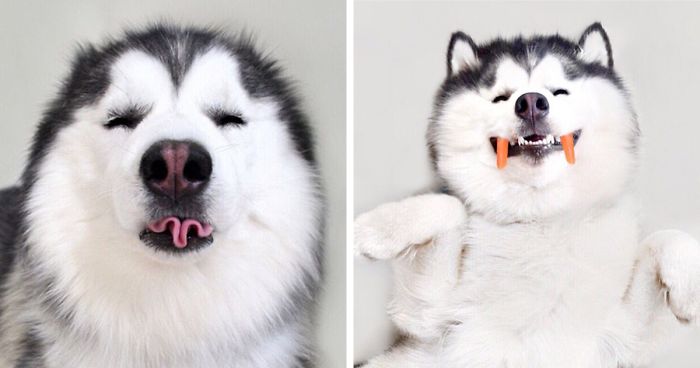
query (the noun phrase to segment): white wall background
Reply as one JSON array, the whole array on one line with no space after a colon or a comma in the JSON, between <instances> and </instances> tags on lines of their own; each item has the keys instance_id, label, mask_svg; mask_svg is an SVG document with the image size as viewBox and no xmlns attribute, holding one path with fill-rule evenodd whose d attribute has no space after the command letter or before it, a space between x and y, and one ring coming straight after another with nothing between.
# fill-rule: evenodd
<instances>
[{"instance_id":1,"label":"white wall background","mask_svg":"<svg viewBox=\"0 0 700 368\"><path fill-rule=\"evenodd\" d=\"M700 177L700 144L699 94L700 78L700 3L547 3L515 2L469 3L445 2L381 2L359 1L355 9L355 159L354 194L356 215L385 202L411 195L429 185L431 177L424 137L434 94L445 75L445 56L450 33L462 29L478 42L500 35L559 32L576 39L591 22L601 21L610 36L617 69L631 90L644 136L644 157L639 176L640 194L649 230L676 226L700 238ZM380 352L390 340L384 309L390 288L389 272L386 265L357 260L355 270L355 358L359 361ZM678 336L672 350L663 356L653 367L687 368L700 366L700 330L687 330Z\"/></svg>"},{"instance_id":2,"label":"white wall background","mask_svg":"<svg viewBox=\"0 0 700 368\"><path fill-rule=\"evenodd\" d=\"M103 40L105 36L117 34L125 27L136 26L155 20L167 20L196 25L216 25L232 31L245 28L255 33L262 48L280 60L297 83L317 136L319 159L328 198L328 220L326 258L326 283L321 302L318 333L322 367L343 367L345 363L345 106L345 0L293 1L258 0L254 1L234 0L194 1L179 0L77 1L24 1L0 0L0 188L14 183L19 176L33 131L42 109L57 89L58 82L68 71L68 62L78 42Z\"/></svg>"}]
</instances>

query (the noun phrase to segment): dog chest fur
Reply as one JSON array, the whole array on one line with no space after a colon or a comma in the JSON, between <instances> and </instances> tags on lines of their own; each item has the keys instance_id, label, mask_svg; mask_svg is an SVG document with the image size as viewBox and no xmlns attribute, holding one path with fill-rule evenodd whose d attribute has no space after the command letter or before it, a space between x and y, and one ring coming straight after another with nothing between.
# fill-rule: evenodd
<instances>
[{"instance_id":1,"label":"dog chest fur","mask_svg":"<svg viewBox=\"0 0 700 368\"><path fill-rule=\"evenodd\" d=\"M602 345L608 319L620 305L631 278L638 251L638 233L635 216L631 206L624 204L580 214L575 218L569 216L548 221L502 225L492 223L480 217L471 217L466 228L464 242L467 247L463 261L461 279L445 308L455 321L445 350L461 352L453 359L471 359L482 354L495 354L513 362L514 366L559 367L558 358L577 356L590 358L577 360L581 362L601 354L596 352ZM551 352L562 352L560 356Z\"/></svg>"}]
</instances>

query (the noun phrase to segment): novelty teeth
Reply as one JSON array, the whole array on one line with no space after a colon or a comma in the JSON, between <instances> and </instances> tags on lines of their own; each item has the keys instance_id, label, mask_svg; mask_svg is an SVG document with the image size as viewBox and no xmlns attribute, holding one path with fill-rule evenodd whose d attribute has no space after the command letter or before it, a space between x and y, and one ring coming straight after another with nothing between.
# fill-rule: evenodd
<instances>
[{"instance_id":1,"label":"novelty teeth","mask_svg":"<svg viewBox=\"0 0 700 368\"><path fill-rule=\"evenodd\" d=\"M561 142L562 148L565 154L566 159L569 164L574 164L575 162L574 145L574 141L573 134L569 132L569 134L561 136Z\"/></svg>"},{"instance_id":2,"label":"novelty teeth","mask_svg":"<svg viewBox=\"0 0 700 368\"><path fill-rule=\"evenodd\" d=\"M575 164L574 141L573 132L559 137L555 137L550 134L537 141L530 141L521 136L517 137L517 140L512 140L505 138L496 138L497 169L502 169L506 167L507 163L509 145L512 146L518 145L519 146L540 146L556 144L561 144L566 160L570 164Z\"/></svg>"},{"instance_id":3,"label":"novelty teeth","mask_svg":"<svg viewBox=\"0 0 700 368\"><path fill-rule=\"evenodd\" d=\"M497 138L497 165L498 169L504 169L507 164L508 150L509 140L505 138Z\"/></svg>"}]
</instances>

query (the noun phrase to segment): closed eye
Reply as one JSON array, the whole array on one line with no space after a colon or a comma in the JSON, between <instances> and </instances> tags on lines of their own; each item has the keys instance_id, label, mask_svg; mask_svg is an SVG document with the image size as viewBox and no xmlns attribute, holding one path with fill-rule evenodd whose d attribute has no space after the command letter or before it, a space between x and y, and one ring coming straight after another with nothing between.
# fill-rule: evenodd
<instances>
[{"instance_id":1,"label":"closed eye","mask_svg":"<svg viewBox=\"0 0 700 368\"><path fill-rule=\"evenodd\" d=\"M497 95L492 101L493 103L497 103L501 102L506 101L509 99L510 95Z\"/></svg>"},{"instance_id":2,"label":"closed eye","mask_svg":"<svg viewBox=\"0 0 700 368\"><path fill-rule=\"evenodd\" d=\"M557 89L552 92L552 93L554 96L563 95L569 95L569 94L568 90L564 89Z\"/></svg>"},{"instance_id":3,"label":"closed eye","mask_svg":"<svg viewBox=\"0 0 700 368\"><path fill-rule=\"evenodd\" d=\"M109 113L107 122L103 126L109 130L116 128L134 129L143 119L147 113L148 108L143 106L132 106L125 109L112 111Z\"/></svg>"},{"instance_id":4,"label":"closed eye","mask_svg":"<svg viewBox=\"0 0 700 368\"><path fill-rule=\"evenodd\" d=\"M120 116L116 117L110 119L105 125L109 129L118 128L116 127L121 127L129 129L133 129L137 126L141 119L135 117L125 116Z\"/></svg>"},{"instance_id":5,"label":"closed eye","mask_svg":"<svg viewBox=\"0 0 700 368\"><path fill-rule=\"evenodd\" d=\"M221 127L228 126L242 126L248 123L243 117L241 113L236 112L232 112L217 108L209 110L209 115L216 125Z\"/></svg>"},{"instance_id":6,"label":"closed eye","mask_svg":"<svg viewBox=\"0 0 700 368\"><path fill-rule=\"evenodd\" d=\"M237 126L246 124L246 122L241 116L233 114L227 114L221 116L216 119L216 124L219 126Z\"/></svg>"}]
</instances>

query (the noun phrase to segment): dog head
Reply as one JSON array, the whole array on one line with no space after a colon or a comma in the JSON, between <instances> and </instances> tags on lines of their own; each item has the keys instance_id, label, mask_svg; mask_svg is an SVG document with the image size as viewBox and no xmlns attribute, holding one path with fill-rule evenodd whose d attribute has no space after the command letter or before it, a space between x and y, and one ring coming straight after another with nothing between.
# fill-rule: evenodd
<instances>
[{"instance_id":1,"label":"dog head","mask_svg":"<svg viewBox=\"0 0 700 368\"><path fill-rule=\"evenodd\" d=\"M285 226L290 217L317 223L319 204L310 132L290 86L275 63L257 52L247 37L231 38L205 30L158 26L128 34L124 38L99 47L82 48L58 97L48 110L36 136L24 180L30 194L27 207L31 226L42 230L33 232L52 239L37 239L38 243L56 243L63 236L80 243L88 236L93 247L142 248L159 258L191 254L237 236L236 227L243 219L255 218L262 226Z\"/></svg>"},{"instance_id":2,"label":"dog head","mask_svg":"<svg viewBox=\"0 0 700 368\"><path fill-rule=\"evenodd\" d=\"M504 221L521 220L550 216L571 209L588 206L614 197L624 188L636 163L639 132L628 94L613 67L613 60L608 36L600 25L596 23L586 29L577 43L557 35L495 40L478 46L467 34L459 32L452 35L447 55L447 76L438 93L428 136L430 150L435 169L449 190L467 202L474 210Z\"/></svg>"}]
</instances>

